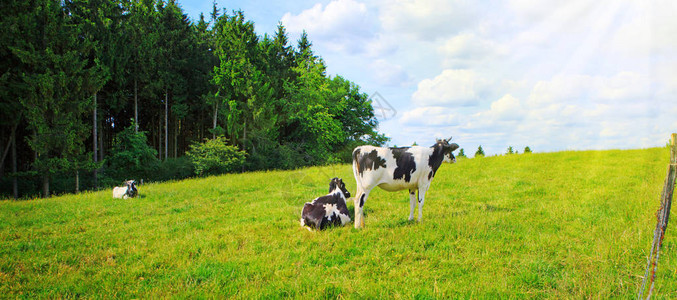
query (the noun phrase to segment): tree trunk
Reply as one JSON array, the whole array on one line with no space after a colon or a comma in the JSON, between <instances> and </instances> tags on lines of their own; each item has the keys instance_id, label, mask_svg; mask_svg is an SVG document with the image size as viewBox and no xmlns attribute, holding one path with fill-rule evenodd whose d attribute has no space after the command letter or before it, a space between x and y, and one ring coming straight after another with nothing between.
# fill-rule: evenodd
<instances>
[{"instance_id":1,"label":"tree trunk","mask_svg":"<svg viewBox=\"0 0 677 300\"><path fill-rule=\"evenodd\" d=\"M0 178L4 178L5 177L4 170L4 158L1 164L0 162ZM7 150L8 155L11 149L11 143L12 139L11 134L7 142L6 149L8 149ZM4 132L2 132L3 134L3 138L4 136ZM5 147L1 147L4 148L5 148Z\"/></svg>"},{"instance_id":2,"label":"tree trunk","mask_svg":"<svg viewBox=\"0 0 677 300\"><path fill-rule=\"evenodd\" d=\"M158 121L158 128L157 126L158 132L158 156L159 154L158 159L161 160L162 160L162 119L160 116L160 118Z\"/></svg>"},{"instance_id":3,"label":"tree trunk","mask_svg":"<svg viewBox=\"0 0 677 300\"><path fill-rule=\"evenodd\" d=\"M135 129L135 133L138 133L139 124L138 121L138 98L137 89L138 91L137 82L138 81L135 77L134 84L134 113Z\"/></svg>"},{"instance_id":4,"label":"tree trunk","mask_svg":"<svg viewBox=\"0 0 677 300\"><path fill-rule=\"evenodd\" d=\"M178 142L178 135L180 124L180 118L177 123L175 120L174 131L174 138L173 153L173 157L176 158L177 156L178 150L177 152ZM178 123L178 127L177 125Z\"/></svg>"},{"instance_id":5,"label":"tree trunk","mask_svg":"<svg viewBox=\"0 0 677 300\"><path fill-rule=\"evenodd\" d=\"M0 163L0 169L4 170L4 165L5 159L10 150L11 142L8 142L3 152L2 159ZM10 141L15 137L16 131L20 122L20 118L14 126L10 135Z\"/></svg>"},{"instance_id":6,"label":"tree trunk","mask_svg":"<svg viewBox=\"0 0 677 300\"><path fill-rule=\"evenodd\" d=\"M17 163L16 142L16 136L13 136L12 141L12 171L14 174L12 181L13 193L14 199L18 199L18 184L16 175L17 169Z\"/></svg>"},{"instance_id":7,"label":"tree trunk","mask_svg":"<svg viewBox=\"0 0 677 300\"><path fill-rule=\"evenodd\" d=\"M98 149L99 155L99 161L103 161L105 157L104 139L105 129L105 127L99 135L99 145Z\"/></svg>"},{"instance_id":8,"label":"tree trunk","mask_svg":"<svg viewBox=\"0 0 677 300\"><path fill-rule=\"evenodd\" d=\"M242 144L242 150L245 151L245 145L247 138L247 121L245 118L244 123L244 130ZM242 172L243 174L245 170L245 166L243 163L242 165Z\"/></svg>"},{"instance_id":9,"label":"tree trunk","mask_svg":"<svg viewBox=\"0 0 677 300\"><path fill-rule=\"evenodd\" d=\"M245 118L243 127L244 129L242 143L242 150L246 152L245 145L247 138L247 121Z\"/></svg>"},{"instance_id":10,"label":"tree trunk","mask_svg":"<svg viewBox=\"0 0 677 300\"><path fill-rule=\"evenodd\" d=\"M213 120L213 137L211 138L215 139L216 135L215 129L216 129L217 124L218 108L218 104L215 99L215 104Z\"/></svg>"},{"instance_id":11,"label":"tree trunk","mask_svg":"<svg viewBox=\"0 0 677 300\"><path fill-rule=\"evenodd\" d=\"M168 156L168 108L168 92L166 88L165 91L165 118L164 116L165 124L165 140L164 159L166 160Z\"/></svg>"},{"instance_id":12,"label":"tree trunk","mask_svg":"<svg viewBox=\"0 0 677 300\"><path fill-rule=\"evenodd\" d=\"M50 196L49 191L49 176L47 175L43 175L43 196L44 198L48 198Z\"/></svg>"},{"instance_id":13,"label":"tree trunk","mask_svg":"<svg viewBox=\"0 0 677 300\"><path fill-rule=\"evenodd\" d=\"M94 93L94 97L93 99L94 101L93 118L93 162L96 164L98 161L97 145L98 141L97 132L97 93ZM94 185L95 189L98 188L98 169L94 169L93 173Z\"/></svg>"},{"instance_id":14,"label":"tree trunk","mask_svg":"<svg viewBox=\"0 0 677 300\"><path fill-rule=\"evenodd\" d=\"M75 175L75 192L76 194L80 192L79 185L79 170L76 170Z\"/></svg>"}]
</instances>

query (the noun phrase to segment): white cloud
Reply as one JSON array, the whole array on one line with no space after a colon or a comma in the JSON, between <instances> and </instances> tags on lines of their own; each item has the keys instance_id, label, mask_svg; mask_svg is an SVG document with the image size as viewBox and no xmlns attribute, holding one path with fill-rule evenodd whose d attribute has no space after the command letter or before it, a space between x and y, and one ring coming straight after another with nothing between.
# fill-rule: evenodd
<instances>
[{"instance_id":1,"label":"white cloud","mask_svg":"<svg viewBox=\"0 0 677 300\"><path fill-rule=\"evenodd\" d=\"M403 112L400 118L400 124L411 125L419 125L423 124L427 126L451 126L459 124L459 119L454 110L446 107L430 106L418 107L412 110Z\"/></svg>"},{"instance_id":2,"label":"white cloud","mask_svg":"<svg viewBox=\"0 0 677 300\"><path fill-rule=\"evenodd\" d=\"M619 28L610 37L611 41L610 48L615 49L628 55L649 55L653 54L666 55L674 55L677 48L677 18L674 17L677 10L677 2L669 0L659 0L657 1L642 1L630 2L625 5L627 18L625 23L619 24Z\"/></svg>"},{"instance_id":3,"label":"white cloud","mask_svg":"<svg viewBox=\"0 0 677 300\"><path fill-rule=\"evenodd\" d=\"M511 95L507 94L491 104L489 114L493 117L498 120L517 120L521 119L524 115L524 110L519 100Z\"/></svg>"},{"instance_id":4,"label":"white cloud","mask_svg":"<svg viewBox=\"0 0 677 300\"><path fill-rule=\"evenodd\" d=\"M437 49L448 59L457 60L476 60L492 58L500 54L504 54L506 51L504 47L493 41L482 38L472 33L464 33L455 36L449 39L441 46Z\"/></svg>"},{"instance_id":5,"label":"white cloud","mask_svg":"<svg viewBox=\"0 0 677 300\"><path fill-rule=\"evenodd\" d=\"M387 31L399 34L403 34L419 40L433 40L454 34L465 28L477 22L477 7L472 2L464 1L426 0L400 0L391 2L384 2L381 10L380 19L382 27Z\"/></svg>"},{"instance_id":6,"label":"white cloud","mask_svg":"<svg viewBox=\"0 0 677 300\"><path fill-rule=\"evenodd\" d=\"M440 105L469 106L478 105L480 97L485 91L488 86L489 82L470 70L457 70L447 69L433 79L425 79L419 82L418 89L412 94L412 101L418 105Z\"/></svg>"},{"instance_id":7,"label":"white cloud","mask_svg":"<svg viewBox=\"0 0 677 300\"><path fill-rule=\"evenodd\" d=\"M467 117L464 124L462 123L461 128L466 131L477 132L485 131L499 133L514 132L518 126L524 124L523 120L526 115L526 111L520 100L507 93L506 95L491 103L489 109L475 113Z\"/></svg>"},{"instance_id":8,"label":"white cloud","mask_svg":"<svg viewBox=\"0 0 677 300\"><path fill-rule=\"evenodd\" d=\"M540 81L536 83L529 98L529 103L533 105L541 105L555 103L569 103L588 102L622 104L644 100L650 98L651 89L650 88L651 82L648 76L630 72L622 72L610 77L603 76L579 75L563 75L557 76L548 81Z\"/></svg>"},{"instance_id":9,"label":"white cloud","mask_svg":"<svg viewBox=\"0 0 677 300\"><path fill-rule=\"evenodd\" d=\"M332 47L351 53L363 51L367 42L373 37L373 29L374 25L365 4L352 0L333 0L325 6L319 3L310 8L303 11L297 15L289 13L284 14L281 20L289 32L297 34L305 30L312 40L318 40L330 43Z\"/></svg>"}]
</instances>

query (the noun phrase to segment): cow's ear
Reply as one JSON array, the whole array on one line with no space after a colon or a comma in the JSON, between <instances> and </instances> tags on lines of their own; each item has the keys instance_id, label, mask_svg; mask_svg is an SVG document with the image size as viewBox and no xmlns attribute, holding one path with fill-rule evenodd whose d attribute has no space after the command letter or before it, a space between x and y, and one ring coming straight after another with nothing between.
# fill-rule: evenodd
<instances>
[{"instance_id":1,"label":"cow's ear","mask_svg":"<svg viewBox=\"0 0 677 300\"><path fill-rule=\"evenodd\" d=\"M450 146L452 152L459 148L459 145L455 143L452 143Z\"/></svg>"},{"instance_id":2,"label":"cow's ear","mask_svg":"<svg viewBox=\"0 0 677 300\"><path fill-rule=\"evenodd\" d=\"M329 188L329 192L330 192L337 188L336 184L337 186L336 178L333 178L330 182Z\"/></svg>"}]
</instances>

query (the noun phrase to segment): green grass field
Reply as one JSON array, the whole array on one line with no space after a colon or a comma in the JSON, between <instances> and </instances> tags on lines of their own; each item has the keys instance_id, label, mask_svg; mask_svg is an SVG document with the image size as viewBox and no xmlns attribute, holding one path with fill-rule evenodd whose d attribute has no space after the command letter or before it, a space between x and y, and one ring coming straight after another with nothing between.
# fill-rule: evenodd
<instances>
[{"instance_id":1,"label":"green grass field","mask_svg":"<svg viewBox=\"0 0 677 300\"><path fill-rule=\"evenodd\" d=\"M298 225L303 203L327 192L329 180L335 176L342 177L353 195L355 184L349 164L288 171L256 172L140 186L140 198L126 200L112 199L110 190L26 201L0 201L0 295L7 297L157 298L162 297L309 298L408 298L634 298L641 282L656 221L655 215L669 159L667 148L639 150L565 152L464 159L442 166L427 195L422 223L408 222L409 198L406 191L391 193L375 189L365 206L365 229L359 231L350 226L312 233ZM658 298L677 298L677 229L670 225L661 252L654 296Z\"/></svg>"}]
</instances>

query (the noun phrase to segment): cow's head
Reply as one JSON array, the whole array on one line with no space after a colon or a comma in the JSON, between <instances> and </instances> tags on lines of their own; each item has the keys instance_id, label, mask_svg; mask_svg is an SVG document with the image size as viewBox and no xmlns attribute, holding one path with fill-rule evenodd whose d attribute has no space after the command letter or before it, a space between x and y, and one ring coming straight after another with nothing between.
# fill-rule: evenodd
<instances>
[{"instance_id":1,"label":"cow's head","mask_svg":"<svg viewBox=\"0 0 677 300\"><path fill-rule=\"evenodd\" d=\"M437 145L441 147L443 150L443 160L444 162L455 163L456 161L453 151L454 151L459 148L459 145L455 143L448 143L451 141L452 137L451 137L447 139L437 139Z\"/></svg>"},{"instance_id":2,"label":"cow's head","mask_svg":"<svg viewBox=\"0 0 677 300\"><path fill-rule=\"evenodd\" d=\"M127 188L127 190L126 192L127 196L131 198L136 196L138 195L138 191L136 187L136 181L134 180L128 180L123 183Z\"/></svg>"},{"instance_id":3,"label":"cow's head","mask_svg":"<svg viewBox=\"0 0 677 300\"><path fill-rule=\"evenodd\" d=\"M338 178L332 178L330 182L329 189L329 193L331 193L337 189L339 189L346 199L347 199L351 196L349 192L346 188L344 183L343 183L342 179Z\"/></svg>"}]
</instances>

